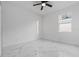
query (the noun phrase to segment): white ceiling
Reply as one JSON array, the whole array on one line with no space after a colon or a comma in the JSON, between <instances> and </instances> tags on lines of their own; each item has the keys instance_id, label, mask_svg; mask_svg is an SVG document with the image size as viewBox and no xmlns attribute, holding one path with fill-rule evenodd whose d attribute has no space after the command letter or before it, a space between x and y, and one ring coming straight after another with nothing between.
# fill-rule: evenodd
<instances>
[{"instance_id":1,"label":"white ceiling","mask_svg":"<svg viewBox=\"0 0 79 59\"><path fill-rule=\"evenodd\" d=\"M44 7L44 10L42 11L40 10L41 6L39 5L38 6L33 6L34 3L36 3L35 1L22 1L20 2L19 0L18 2L12 2L12 1L7 3L13 3L13 4L19 5L21 7L25 8L25 9L39 14L46 14L46 13L55 12L56 11L67 7L79 2L78 1L76 2L75 1L51 1L49 3L52 4L54 6L51 8L50 7L47 7L48 6ZM37 3L38 3L38 2Z\"/></svg>"},{"instance_id":2,"label":"white ceiling","mask_svg":"<svg viewBox=\"0 0 79 59\"><path fill-rule=\"evenodd\" d=\"M47 6L43 8L45 9L42 11L40 10L40 6L32 7L35 9L37 9L33 11L36 11L38 13L44 14L57 11L58 10L65 8L74 4L78 2L74 2L70 1L71 2L67 1L51 1L50 5L51 4L54 6L51 8Z\"/></svg>"}]
</instances>

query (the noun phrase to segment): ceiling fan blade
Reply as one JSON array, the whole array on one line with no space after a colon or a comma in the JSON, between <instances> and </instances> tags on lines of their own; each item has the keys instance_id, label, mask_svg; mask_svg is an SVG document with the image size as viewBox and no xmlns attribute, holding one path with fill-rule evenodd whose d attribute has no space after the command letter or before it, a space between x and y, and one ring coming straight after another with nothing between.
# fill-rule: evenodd
<instances>
[{"instance_id":1,"label":"ceiling fan blade","mask_svg":"<svg viewBox=\"0 0 79 59\"><path fill-rule=\"evenodd\" d=\"M35 4L32 6L40 5L43 3L37 3L39 4Z\"/></svg>"},{"instance_id":2,"label":"ceiling fan blade","mask_svg":"<svg viewBox=\"0 0 79 59\"><path fill-rule=\"evenodd\" d=\"M43 10L43 6L41 6L41 10Z\"/></svg>"},{"instance_id":3,"label":"ceiling fan blade","mask_svg":"<svg viewBox=\"0 0 79 59\"><path fill-rule=\"evenodd\" d=\"M45 3L49 1L47 1L41 1L41 3Z\"/></svg>"},{"instance_id":4,"label":"ceiling fan blade","mask_svg":"<svg viewBox=\"0 0 79 59\"><path fill-rule=\"evenodd\" d=\"M45 5L51 7L53 6L49 4L48 4Z\"/></svg>"}]
</instances>

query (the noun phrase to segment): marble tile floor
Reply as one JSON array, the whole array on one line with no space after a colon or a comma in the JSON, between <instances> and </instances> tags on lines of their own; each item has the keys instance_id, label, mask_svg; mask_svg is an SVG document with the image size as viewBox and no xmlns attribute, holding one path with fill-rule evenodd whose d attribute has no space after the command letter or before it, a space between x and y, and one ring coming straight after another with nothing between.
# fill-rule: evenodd
<instances>
[{"instance_id":1,"label":"marble tile floor","mask_svg":"<svg viewBox=\"0 0 79 59\"><path fill-rule=\"evenodd\" d=\"M74 46L70 45L63 44L49 41L50 40L46 40L40 39L41 40L36 40L26 43L15 45L13 46L3 47L2 52L2 57L79 57L79 47Z\"/></svg>"}]
</instances>

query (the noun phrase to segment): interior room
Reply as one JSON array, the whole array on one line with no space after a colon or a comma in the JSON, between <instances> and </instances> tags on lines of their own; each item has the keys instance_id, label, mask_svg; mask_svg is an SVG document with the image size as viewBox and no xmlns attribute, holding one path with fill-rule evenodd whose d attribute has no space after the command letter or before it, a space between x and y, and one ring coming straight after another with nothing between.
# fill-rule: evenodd
<instances>
[{"instance_id":1,"label":"interior room","mask_svg":"<svg viewBox=\"0 0 79 59\"><path fill-rule=\"evenodd\" d=\"M1 1L1 15L1 23L2 28L1 32L3 33L1 35L2 39L2 45L1 56L4 57L79 57L79 25L79 1Z\"/></svg>"}]
</instances>

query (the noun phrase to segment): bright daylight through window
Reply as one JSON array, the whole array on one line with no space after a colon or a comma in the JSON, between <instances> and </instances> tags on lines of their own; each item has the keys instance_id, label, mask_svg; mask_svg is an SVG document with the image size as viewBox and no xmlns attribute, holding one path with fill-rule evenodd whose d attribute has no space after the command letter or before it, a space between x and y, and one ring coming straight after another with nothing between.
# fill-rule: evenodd
<instances>
[{"instance_id":1,"label":"bright daylight through window","mask_svg":"<svg viewBox=\"0 0 79 59\"><path fill-rule=\"evenodd\" d=\"M71 24L72 26L71 21L72 19L70 14L62 14L64 15L60 15L58 16L59 20L58 22L59 26L59 32L71 32L72 31Z\"/></svg>"}]
</instances>

